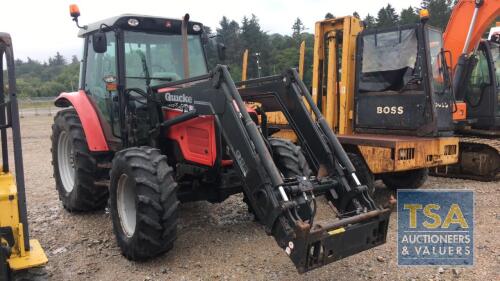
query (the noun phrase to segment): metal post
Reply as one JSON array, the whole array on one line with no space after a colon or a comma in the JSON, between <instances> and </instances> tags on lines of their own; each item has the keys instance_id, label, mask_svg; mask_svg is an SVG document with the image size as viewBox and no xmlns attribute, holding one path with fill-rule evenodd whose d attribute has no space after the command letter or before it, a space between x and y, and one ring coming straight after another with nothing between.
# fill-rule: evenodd
<instances>
[{"instance_id":1,"label":"metal post","mask_svg":"<svg viewBox=\"0 0 500 281\"><path fill-rule=\"evenodd\" d=\"M301 80L303 80L304 74L304 69L305 51L306 44L305 40L303 41L302 41L300 45L299 58L299 76Z\"/></svg>"},{"instance_id":2,"label":"metal post","mask_svg":"<svg viewBox=\"0 0 500 281\"><path fill-rule=\"evenodd\" d=\"M8 150L7 139L7 128L5 127L6 123L5 114L6 112L4 102L5 104L5 89L3 73L3 59L4 51L0 49L0 108L0 126L2 126L0 133L1 144L2 160L2 171L5 173L9 172Z\"/></svg>"},{"instance_id":3,"label":"metal post","mask_svg":"<svg viewBox=\"0 0 500 281\"><path fill-rule=\"evenodd\" d=\"M183 18L181 27L182 39L183 58L184 74L184 79L190 78L189 77L190 73L189 66L189 58L188 37L188 28L189 18L190 18L189 14L186 14Z\"/></svg>"},{"instance_id":4,"label":"metal post","mask_svg":"<svg viewBox=\"0 0 500 281\"><path fill-rule=\"evenodd\" d=\"M245 50L243 54L242 70L242 74L241 81L245 81L247 80L247 76L248 60L248 49L245 49Z\"/></svg>"},{"instance_id":5,"label":"metal post","mask_svg":"<svg viewBox=\"0 0 500 281\"><path fill-rule=\"evenodd\" d=\"M5 49L9 87L9 95L12 131L13 148L14 154L15 173L18 197L18 201L20 222L23 224L24 232L24 246L27 252L30 250L29 237L29 230L27 216L27 210L25 189L24 172L22 154L22 149L20 129L19 116L17 98L17 94L14 64L14 56L12 48L12 43Z\"/></svg>"}]
</instances>

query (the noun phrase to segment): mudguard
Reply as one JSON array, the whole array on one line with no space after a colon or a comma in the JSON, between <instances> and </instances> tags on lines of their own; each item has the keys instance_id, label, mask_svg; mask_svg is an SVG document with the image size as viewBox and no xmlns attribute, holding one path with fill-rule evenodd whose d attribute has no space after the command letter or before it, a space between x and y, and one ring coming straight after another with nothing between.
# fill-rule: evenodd
<instances>
[{"instance_id":1,"label":"mudguard","mask_svg":"<svg viewBox=\"0 0 500 281\"><path fill-rule=\"evenodd\" d=\"M95 109L88 97L82 89L80 91L68 93L64 92L59 95L54 102L57 107L68 107L72 106L76 111L81 121L88 145L90 151L95 152L102 152L109 151L109 148L97 114Z\"/></svg>"}]
</instances>

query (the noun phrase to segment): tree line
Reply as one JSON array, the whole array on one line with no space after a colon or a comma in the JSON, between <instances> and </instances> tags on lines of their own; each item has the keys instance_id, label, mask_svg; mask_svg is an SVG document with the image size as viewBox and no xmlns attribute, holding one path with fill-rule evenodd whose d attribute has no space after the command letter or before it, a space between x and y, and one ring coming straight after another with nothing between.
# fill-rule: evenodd
<instances>
[{"instance_id":1,"label":"tree line","mask_svg":"<svg viewBox=\"0 0 500 281\"><path fill-rule=\"evenodd\" d=\"M249 49L248 78L277 74L281 73L284 69L298 66L300 42L306 40L305 64L307 68L304 79L306 83L310 83L312 72L313 48L314 36L305 26L301 19L297 18L291 26L292 35L284 35L276 33L270 34L261 29L257 16L252 14L249 18L245 16L240 22L224 16L214 30L207 26L207 31L218 34L218 38L223 38L226 49L226 62L235 81L241 79L242 56L245 49ZM63 91L70 91L78 89L79 61L75 55L69 60L57 53L46 62L35 61L29 58L25 61L15 60L19 96L26 97L56 96ZM419 10L425 8L429 10L430 14L429 24L444 29L451 13L451 9L457 0L423 0L418 8L411 6L401 10L399 14L392 5L388 4L380 9L376 14L368 14L363 17L356 12L352 15L363 20L367 28L385 27L419 22ZM333 13L327 13L324 18L334 18Z\"/></svg>"},{"instance_id":2,"label":"tree line","mask_svg":"<svg viewBox=\"0 0 500 281\"><path fill-rule=\"evenodd\" d=\"M55 96L64 91L73 91L78 89L80 60L74 55L69 61L57 51L55 56L49 58L47 62L42 62L29 58L25 61L16 58L15 63L18 95L20 98L35 97L46 97Z\"/></svg>"}]
</instances>

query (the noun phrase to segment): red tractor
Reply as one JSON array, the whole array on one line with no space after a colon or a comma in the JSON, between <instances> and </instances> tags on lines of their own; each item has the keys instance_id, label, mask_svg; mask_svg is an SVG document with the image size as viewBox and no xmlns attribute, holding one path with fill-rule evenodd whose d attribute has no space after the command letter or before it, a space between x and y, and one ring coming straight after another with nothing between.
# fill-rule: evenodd
<instances>
[{"instance_id":1,"label":"red tractor","mask_svg":"<svg viewBox=\"0 0 500 281\"><path fill-rule=\"evenodd\" d=\"M333 132L328 126L296 71L292 69L281 75L234 83L225 65L218 65L212 71L207 68L206 46L208 38L201 23L189 21L188 14L181 20L135 15L122 15L81 27L79 36L85 39L79 92L62 93L55 102L56 106L67 108L58 112L53 125L52 148L55 180L60 199L68 211L85 211L103 208L109 203L116 238L123 255L132 260L143 260L163 254L172 248L175 240L180 202L203 200L220 203L232 194L243 193L245 200L258 220L292 260L300 273L385 243L390 212L389 208L377 207L365 186L360 184L353 166ZM298 137L298 144L272 137L266 121L268 112L282 112ZM326 196L334 209L331 221L315 222L318 196ZM73 7L72 16L78 25L79 11ZM222 59L224 46L219 43L217 49ZM312 109L314 117L310 115L308 107Z\"/></svg>"}]
</instances>

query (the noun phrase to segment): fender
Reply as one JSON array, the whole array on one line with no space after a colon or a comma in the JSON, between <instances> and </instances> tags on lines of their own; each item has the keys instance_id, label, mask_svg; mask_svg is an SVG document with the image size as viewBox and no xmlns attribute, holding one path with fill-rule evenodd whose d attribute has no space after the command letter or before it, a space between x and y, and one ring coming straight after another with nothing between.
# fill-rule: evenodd
<instances>
[{"instance_id":1,"label":"fender","mask_svg":"<svg viewBox=\"0 0 500 281\"><path fill-rule=\"evenodd\" d=\"M91 102L83 90L79 90L78 92L73 92L69 93L63 92L57 97L54 103L56 107L68 107L72 106L76 111L81 121L90 152L105 152L110 151L97 114Z\"/></svg>"}]
</instances>

